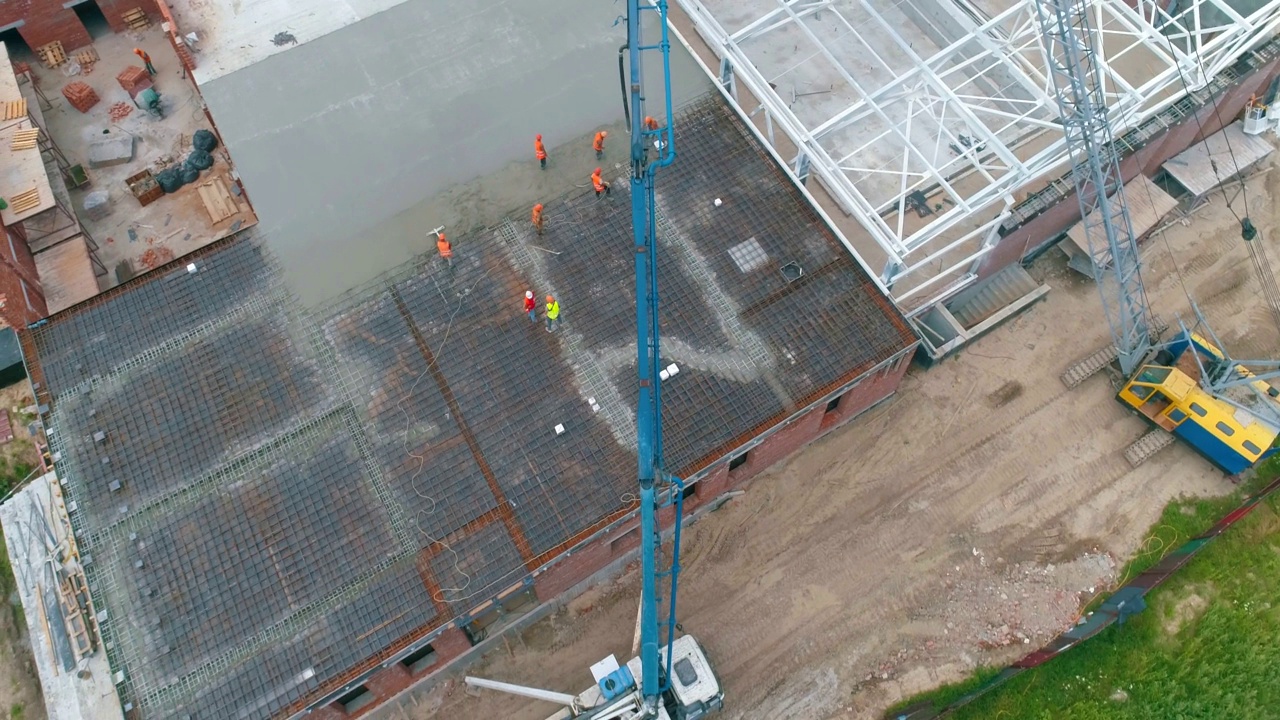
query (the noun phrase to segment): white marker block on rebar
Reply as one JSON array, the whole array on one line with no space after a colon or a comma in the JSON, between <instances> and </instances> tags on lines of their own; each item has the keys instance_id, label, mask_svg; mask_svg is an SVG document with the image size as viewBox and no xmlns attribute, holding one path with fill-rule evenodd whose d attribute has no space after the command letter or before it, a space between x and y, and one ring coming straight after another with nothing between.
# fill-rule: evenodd
<instances>
[{"instance_id":1,"label":"white marker block on rebar","mask_svg":"<svg viewBox=\"0 0 1280 720\"><path fill-rule=\"evenodd\" d=\"M188 273L193 274L197 272L197 265L194 263L189 263L186 267Z\"/></svg>"},{"instance_id":2,"label":"white marker block on rebar","mask_svg":"<svg viewBox=\"0 0 1280 720\"><path fill-rule=\"evenodd\" d=\"M680 371L679 366L673 363L665 369L669 376L673 376L677 375Z\"/></svg>"},{"instance_id":3,"label":"white marker block on rebar","mask_svg":"<svg viewBox=\"0 0 1280 720\"><path fill-rule=\"evenodd\" d=\"M661 380L664 381L668 379L670 375L668 371L664 369L664 370L660 371L659 375Z\"/></svg>"},{"instance_id":4,"label":"white marker block on rebar","mask_svg":"<svg viewBox=\"0 0 1280 720\"><path fill-rule=\"evenodd\" d=\"M101 431L94 432L93 438L96 443L103 443L106 438L105 432Z\"/></svg>"},{"instance_id":5,"label":"white marker block on rebar","mask_svg":"<svg viewBox=\"0 0 1280 720\"><path fill-rule=\"evenodd\" d=\"M565 427L561 424L557 424L554 429L557 436L563 434L565 431Z\"/></svg>"}]
</instances>

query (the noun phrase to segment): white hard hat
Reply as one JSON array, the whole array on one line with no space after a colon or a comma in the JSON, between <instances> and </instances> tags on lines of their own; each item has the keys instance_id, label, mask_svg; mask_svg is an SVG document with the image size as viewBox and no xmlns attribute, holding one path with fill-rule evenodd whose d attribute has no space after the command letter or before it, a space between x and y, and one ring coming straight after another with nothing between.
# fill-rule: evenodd
<instances>
[{"instance_id":1,"label":"white hard hat","mask_svg":"<svg viewBox=\"0 0 1280 720\"><path fill-rule=\"evenodd\" d=\"M527 298L533 298L533 294L532 291L526 291L525 296Z\"/></svg>"}]
</instances>

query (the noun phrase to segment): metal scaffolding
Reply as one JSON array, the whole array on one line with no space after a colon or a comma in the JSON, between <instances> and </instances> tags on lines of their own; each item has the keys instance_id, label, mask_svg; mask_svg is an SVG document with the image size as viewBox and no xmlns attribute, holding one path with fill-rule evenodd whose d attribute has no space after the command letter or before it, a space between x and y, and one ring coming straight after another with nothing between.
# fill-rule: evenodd
<instances>
[{"instance_id":1,"label":"metal scaffolding","mask_svg":"<svg viewBox=\"0 0 1280 720\"><path fill-rule=\"evenodd\" d=\"M779 151L791 153L797 176L816 176L838 204L858 221L867 236L849 239L866 266L883 269L878 279L907 313L920 312L975 282L978 265L999 239L999 229L1029 185L1066 167L1068 155L1055 107L1032 0L678 0L701 36L721 60L720 83L748 112L763 113L766 135ZM1096 32L1097 60L1108 115L1117 136L1185 97L1184 85L1193 90L1272 37L1280 26L1280 1L1168 0L1088 0L1087 9ZM745 90L759 102L759 107L740 94Z\"/></svg>"}]
</instances>

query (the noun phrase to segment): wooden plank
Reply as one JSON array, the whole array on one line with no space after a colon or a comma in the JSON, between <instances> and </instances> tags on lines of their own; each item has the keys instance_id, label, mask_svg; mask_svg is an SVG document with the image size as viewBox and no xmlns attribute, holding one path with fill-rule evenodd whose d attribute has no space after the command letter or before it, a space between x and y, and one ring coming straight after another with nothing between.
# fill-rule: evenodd
<instances>
[{"instance_id":1,"label":"wooden plank","mask_svg":"<svg viewBox=\"0 0 1280 720\"><path fill-rule=\"evenodd\" d=\"M216 224L227 217L225 210L222 206L216 190L213 186L213 181L209 181L198 186L198 193L210 217L211 223Z\"/></svg>"},{"instance_id":2,"label":"wooden plank","mask_svg":"<svg viewBox=\"0 0 1280 720\"><path fill-rule=\"evenodd\" d=\"M37 53L47 66L52 67L58 67L66 61L66 55L61 41L54 41L38 48Z\"/></svg>"},{"instance_id":3,"label":"wooden plank","mask_svg":"<svg viewBox=\"0 0 1280 720\"><path fill-rule=\"evenodd\" d=\"M31 128L17 131L13 133L11 144L11 150L22 150L34 148L38 141L39 133L39 129L35 128Z\"/></svg>"},{"instance_id":4,"label":"wooden plank","mask_svg":"<svg viewBox=\"0 0 1280 720\"><path fill-rule=\"evenodd\" d=\"M4 119L9 120L22 118L27 116L27 104L25 99L14 101L6 101L4 104Z\"/></svg>"},{"instance_id":5,"label":"wooden plank","mask_svg":"<svg viewBox=\"0 0 1280 720\"><path fill-rule=\"evenodd\" d=\"M216 184L219 193L220 199L227 210L227 216L236 214L239 210L238 206L234 199L231 195L224 180L219 178Z\"/></svg>"},{"instance_id":6,"label":"wooden plank","mask_svg":"<svg viewBox=\"0 0 1280 720\"><path fill-rule=\"evenodd\" d=\"M123 13L122 18L131 29L137 30L149 26L150 22L144 11L139 7Z\"/></svg>"},{"instance_id":7,"label":"wooden plank","mask_svg":"<svg viewBox=\"0 0 1280 720\"><path fill-rule=\"evenodd\" d=\"M9 203L15 213L21 213L37 206L41 203L38 189L33 188L17 195L12 198Z\"/></svg>"}]
</instances>

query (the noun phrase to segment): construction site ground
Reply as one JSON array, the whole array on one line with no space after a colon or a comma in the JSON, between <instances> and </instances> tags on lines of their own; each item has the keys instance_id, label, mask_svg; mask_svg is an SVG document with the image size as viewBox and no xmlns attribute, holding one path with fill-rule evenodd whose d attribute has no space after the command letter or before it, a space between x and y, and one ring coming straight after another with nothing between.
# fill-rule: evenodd
<instances>
[{"instance_id":1,"label":"construction site ground","mask_svg":"<svg viewBox=\"0 0 1280 720\"><path fill-rule=\"evenodd\" d=\"M4 547L0 547L0 600L4 601L0 613L0 717L15 719L45 717L45 711L30 645L31 641L21 607L17 602L15 582ZM17 475L38 464L37 452L28 432L27 423L31 417L23 413L33 402L26 380L0 390L0 412L8 412L14 439L0 445L0 498L8 492L10 481L22 480ZM0 534L0 546L4 538Z\"/></svg>"},{"instance_id":2,"label":"construction site ground","mask_svg":"<svg viewBox=\"0 0 1280 720\"><path fill-rule=\"evenodd\" d=\"M684 535L679 616L685 630L703 641L725 685L727 718L872 718L902 698L966 676L979 666L1006 663L1043 643L1072 623L1082 604L1117 582L1117 569L1138 549L1165 505L1176 497L1228 494L1233 482L1178 444L1133 469L1122 453L1147 427L1115 402L1109 378L1102 374L1069 392L1058 379L1064 368L1109 340L1096 287L1066 267L1062 254L1053 249L1033 264L1031 274L1052 287L1047 299L933 369L911 371L896 398L748 483L743 494L690 526ZM1230 208L1217 193L1211 204L1143 244L1144 276L1153 307L1162 317L1190 316L1188 294L1195 299L1230 352L1241 359L1276 356L1280 339ZM610 653L629 657L639 590L635 570L602 582L494 648L467 673L562 691L578 691L590 684L589 665ZM541 720L556 709L548 704L496 694L470 695L463 689L460 670L430 679L374 714L387 719L442 717ZM1270 171L1248 182L1248 205L1271 257L1277 257L1275 200L1280 199L1280 172ZM1244 197L1236 197L1232 208L1243 216Z\"/></svg>"},{"instance_id":3,"label":"construction site ground","mask_svg":"<svg viewBox=\"0 0 1280 720\"><path fill-rule=\"evenodd\" d=\"M53 106L42 110L48 132L72 165L82 164L91 182L70 192L76 216L98 246L98 257L109 273L99 281L104 290L118 284L117 266L126 261L137 275L257 222L245 198L233 196L237 206L233 214L214 222L199 194L198 186L218 179L231 190L230 167L224 148L213 150L214 165L201 173L199 179L142 207L132 195L124 179L148 168L154 173L187 157L191 150L191 137L197 129L211 129L198 93L192 85L158 23L142 31L107 34L94 40L92 47L99 59L88 66L70 61L58 68L48 68L33 57L15 54L15 60L28 60L40 87ZM127 66L142 64L132 49L143 48L152 58L157 71L153 85L160 95L163 118L156 118L134 105L115 77ZM88 154L91 142L123 133L134 137L134 156L130 162L98 168L89 167ZM101 100L85 114L74 109L61 94L62 87L75 80L92 86ZM88 217L83 210L87 194L103 190L109 191L111 213L99 221ZM71 57L83 47L68 52ZM75 64L80 69L69 76Z\"/></svg>"}]
</instances>

